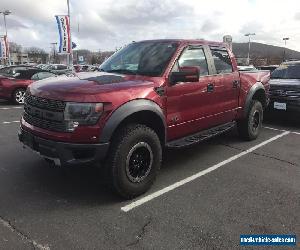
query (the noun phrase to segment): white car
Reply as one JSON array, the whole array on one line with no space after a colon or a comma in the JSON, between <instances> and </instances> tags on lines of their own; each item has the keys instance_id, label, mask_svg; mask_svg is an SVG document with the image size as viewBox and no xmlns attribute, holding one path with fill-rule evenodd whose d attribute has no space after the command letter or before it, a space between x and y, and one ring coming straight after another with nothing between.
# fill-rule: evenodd
<instances>
[{"instance_id":1,"label":"white car","mask_svg":"<svg viewBox=\"0 0 300 250\"><path fill-rule=\"evenodd\" d=\"M257 69L252 65L248 65L250 66L238 66L238 70L241 71L257 71Z\"/></svg>"}]
</instances>

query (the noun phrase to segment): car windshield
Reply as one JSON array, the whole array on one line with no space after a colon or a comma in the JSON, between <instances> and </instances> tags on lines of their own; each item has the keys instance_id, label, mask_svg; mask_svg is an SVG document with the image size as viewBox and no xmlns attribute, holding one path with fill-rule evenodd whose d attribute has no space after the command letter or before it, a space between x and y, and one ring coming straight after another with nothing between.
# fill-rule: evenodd
<instances>
[{"instance_id":1,"label":"car windshield","mask_svg":"<svg viewBox=\"0 0 300 250\"><path fill-rule=\"evenodd\" d=\"M300 64L296 65L282 65L272 72L271 77L273 79L300 79Z\"/></svg>"},{"instance_id":2,"label":"car windshield","mask_svg":"<svg viewBox=\"0 0 300 250\"><path fill-rule=\"evenodd\" d=\"M135 74L151 76L161 76L164 71L177 48L177 43L169 42L141 42L137 43L133 43L129 45L117 52L101 65L99 68L100 71L121 73L122 74Z\"/></svg>"}]
</instances>

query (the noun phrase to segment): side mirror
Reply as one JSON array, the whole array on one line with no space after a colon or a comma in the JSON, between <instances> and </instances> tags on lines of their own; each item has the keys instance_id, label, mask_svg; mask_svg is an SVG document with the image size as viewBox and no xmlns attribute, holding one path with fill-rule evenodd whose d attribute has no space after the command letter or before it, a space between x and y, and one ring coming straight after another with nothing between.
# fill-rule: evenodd
<instances>
[{"instance_id":1,"label":"side mirror","mask_svg":"<svg viewBox=\"0 0 300 250\"><path fill-rule=\"evenodd\" d=\"M198 67L194 67L190 66L192 67L181 67L179 70L179 72L172 72L170 76L170 81L172 84L176 84L178 82L198 82L199 80L200 71Z\"/></svg>"}]
</instances>

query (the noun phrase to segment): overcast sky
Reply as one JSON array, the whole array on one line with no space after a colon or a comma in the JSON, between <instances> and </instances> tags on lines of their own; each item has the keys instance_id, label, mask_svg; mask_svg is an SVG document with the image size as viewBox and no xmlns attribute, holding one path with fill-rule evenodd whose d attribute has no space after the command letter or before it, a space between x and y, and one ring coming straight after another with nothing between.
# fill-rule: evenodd
<instances>
[{"instance_id":1,"label":"overcast sky","mask_svg":"<svg viewBox=\"0 0 300 250\"><path fill-rule=\"evenodd\" d=\"M112 50L132 41L157 38L201 38L212 40L221 41L224 34L232 34L234 42L246 42L245 33L253 32L257 35L252 40L269 44L283 46L282 37L291 37L287 47L300 51L300 7L299 0L226 0L142 0L71 0L71 16L72 40L79 45L79 48L94 50ZM58 33L54 15L67 13L66 0L0 0L0 10L10 9L13 13L7 19L9 40L20 44L24 47L37 46L49 51L50 43L58 41ZM1 15L0 26L0 34L4 34L4 23Z\"/></svg>"}]
</instances>

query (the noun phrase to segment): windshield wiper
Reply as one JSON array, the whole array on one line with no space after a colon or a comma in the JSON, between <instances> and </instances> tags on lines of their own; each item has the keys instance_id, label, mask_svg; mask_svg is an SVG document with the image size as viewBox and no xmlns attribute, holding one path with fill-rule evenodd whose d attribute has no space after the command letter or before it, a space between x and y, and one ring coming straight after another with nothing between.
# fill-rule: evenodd
<instances>
[{"instance_id":1,"label":"windshield wiper","mask_svg":"<svg viewBox=\"0 0 300 250\"><path fill-rule=\"evenodd\" d=\"M135 71L124 69L115 69L113 70L108 70L105 72L112 73L116 73L127 74L131 74L135 75L138 73Z\"/></svg>"}]
</instances>

